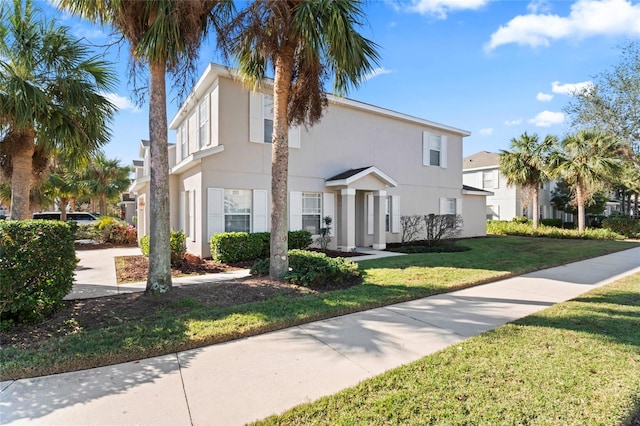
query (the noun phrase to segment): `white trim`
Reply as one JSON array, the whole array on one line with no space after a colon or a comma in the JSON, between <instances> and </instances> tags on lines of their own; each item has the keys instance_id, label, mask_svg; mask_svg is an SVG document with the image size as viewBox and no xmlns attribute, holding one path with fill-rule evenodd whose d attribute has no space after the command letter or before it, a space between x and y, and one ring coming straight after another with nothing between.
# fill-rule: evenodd
<instances>
[{"instance_id":1,"label":"white trim","mask_svg":"<svg viewBox=\"0 0 640 426\"><path fill-rule=\"evenodd\" d=\"M390 211L391 219L390 217L391 223L391 233L399 233L401 228L400 219L400 196L391 196L391 204Z\"/></svg>"},{"instance_id":2,"label":"white trim","mask_svg":"<svg viewBox=\"0 0 640 426\"><path fill-rule=\"evenodd\" d=\"M302 192L298 191L290 191L289 210L289 230L293 231L302 230Z\"/></svg>"},{"instance_id":3,"label":"white trim","mask_svg":"<svg viewBox=\"0 0 640 426\"><path fill-rule=\"evenodd\" d=\"M373 193L366 193L367 207L367 235L374 235L374 198Z\"/></svg>"},{"instance_id":4,"label":"white trim","mask_svg":"<svg viewBox=\"0 0 640 426\"><path fill-rule=\"evenodd\" d=\"M335 180L329 180L325 182L325 186L347 186L360 179L371 174L373 174L390 187L397 187L398 183L393 179L375 166L372 166L350 177L345 179Z\"/></svg>"},{"instance_id":5,"label":"white trim","mask_svg":"<svg viewBox=\"0 0 640 426\"><path fill-rule=\"evenodd\" d=\"M202 158L207 157L211 155L217 154L224 151L224 145L216 145L201 150L194 153L183 159L177 164L170 169L170 174L179 174L184 172L192 168L201 163Z\"/></svg>"},{"instance_id":6,"label":"white trim","mask_svg":"<svg viewBox=\"0 0 640 426\"><path fill-rule=\"evenodd\" d=\"M322 218L327 217L325 216L330 216L332 219L331 229L329 235L334 237L335 233L336 222L335 217L335 193L323 193L322 198L322 214L323 214Z\"/></svg>"},{"instance_id":7,"label":"white trim","mask_svg":"<svg viewBox=\"0 0 640 426\"><path fill-rule=\"evenodd\" d=\"M344 188L346 189L341 189L341 195L354 196L356 195L356 189L348 188Z\"/></svg>"},{"instance_id":8,"label":"white trim","mask_svg":"<svg viewBox=\"0 0 640 426\"><path fill-rule=\"evenodd\" d=\"M222 232L224 232L224 189L220 188L207 188L207 243L208 243L212 235Z\"/></svg>"}]
</instances>

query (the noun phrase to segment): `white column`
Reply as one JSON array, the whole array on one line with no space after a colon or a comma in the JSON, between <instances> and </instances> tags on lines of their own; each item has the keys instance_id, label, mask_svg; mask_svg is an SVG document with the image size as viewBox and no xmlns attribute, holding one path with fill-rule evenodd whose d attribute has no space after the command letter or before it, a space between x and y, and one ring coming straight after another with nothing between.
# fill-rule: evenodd
<instances>
[{"instance_id":1,"label":"white column","mask_svg":"<svg viewBox=\"0 0 640 426\"><path fill-rule=\"evenodd\" d=\"M355 235L356 229L355 222L356 224L355 215L355 201L356 189L341 189L341 232L338 250L345 251L351 251L355 250Z\"/></svg>"},{"instance_id":2,"label":"white column","mask_svg":"<svg viewBox=\"0 0 640 426\"><path fill-rule=\"evenodd\" d=\"M375 250L384 250L386 247L385 216L386 216L385 210L386 204L386 191L378 191L373 193L374 201L374 236L372 248Z\"/></svg>"}]
</instances>

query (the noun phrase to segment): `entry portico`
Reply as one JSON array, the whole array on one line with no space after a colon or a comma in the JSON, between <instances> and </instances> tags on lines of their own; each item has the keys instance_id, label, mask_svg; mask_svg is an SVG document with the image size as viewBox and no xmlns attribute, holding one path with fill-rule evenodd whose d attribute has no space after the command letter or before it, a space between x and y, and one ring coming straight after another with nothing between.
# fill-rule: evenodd
<instances>
[{"instance_id":1,"label":"entry portico","mask_svg":"<svg viewBox=\"0 0 640 426\"><path fill-rule=\"evenodd\" d=\"M392 221L397 220L399 229L399 200L388 202L386 188L397 187L397 181L373 165L355 169L351 169L327 179L326 186L340 190L340 196L338 197L337 220L336 224L338 249L342 251L353 251L358 246L371 246L375 249L381 250L386 248L386 233L393 225ZM396 215L392 214L392 210L396 210Z\"/></svg>"}]
</instances>

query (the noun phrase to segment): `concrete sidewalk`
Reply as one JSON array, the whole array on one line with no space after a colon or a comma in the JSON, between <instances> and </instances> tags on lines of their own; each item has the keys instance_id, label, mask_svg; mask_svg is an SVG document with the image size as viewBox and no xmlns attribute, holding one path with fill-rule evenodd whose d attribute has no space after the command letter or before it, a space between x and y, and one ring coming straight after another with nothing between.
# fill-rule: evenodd
<instances>
[{"instance_id":1,"label":"concrete sidewalk","mask_svg":"<svg viewBox=\"0 0 640 426\"><path fill-rule=\"evenodd\" d=\"M231 342L140 361L72 373L0 383L0 424L84 425L237 425L278 413L300 403L333 393L397 366L413 361L477 334L567 300L627 275L640 271L640 247L621 252L450 293L317 322Z\"/></svg>"}]
</instances>

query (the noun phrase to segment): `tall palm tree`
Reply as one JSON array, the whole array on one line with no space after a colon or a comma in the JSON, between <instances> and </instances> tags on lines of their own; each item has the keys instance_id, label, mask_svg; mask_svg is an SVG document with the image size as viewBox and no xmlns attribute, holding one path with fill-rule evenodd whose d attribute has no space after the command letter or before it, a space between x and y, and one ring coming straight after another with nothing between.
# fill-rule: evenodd
<instances>
[{"instance_id":1,"label":"tall palm tree","mask_svg":"<svg viewBox=\"0 0 640 426\"><path fill-rule=\"evenodd\" d=\"M147 293L165 293L171 289L169 183L168 136L165 77L168 72L179 79L182 89L186 84L186 77L194 72L198 49L212 24L216 29L227 18L233 7L231 0L157 0L151 1L129 0L60 0L60 6L93 21L113 27L128 41L134 66L148 66L150 76L149 93L150 180L150 248Z\"/></svg>"},{"instance_id":2,"label":"tall palm tree","mask_svg":"<svg viewBox=\"0 0 640 426\"><path fill-rule=\"evenodd\" d=\"M560 147L554 149L550 157L549 169L552 176L562 178L571 186L574 202L577 207L578 219L578 229L581 234L585 229L585 206L593 191L601 188L604 181L613 181L613 176L621 170L621 161L616 153L620 146L620 142L609 135L592 130L582 130L563 139Z\"/></svg>"},{"instance_id":3,"label":"tall palm tree","mask_svg":"<svg viewBox=\"0 0 640 426\"><path fill-rule=\"evenodd\" d=\"M45 168L37 165L47 164L48 153L55 147L63 147L70 153L85 153L96 149L107 142L111 136L108 125L116 109L101 93L110 90L115 82L115 76L104 61L97 57L90 57L88 48L72 37L65 27L57 26L56 21L48 21L41 17L40 11L32 7L31 0L13 0L13 8L7 2L1 6L0 39L0 155L5 176L11 180L11 219L25 219L30 217L29 193L35 176Z\"/></svg>"},{"instance_id":4,"label":"tall palm tree","mask_svg":"<svg viewBox=\"0 0 640 426\"><path fill-rule=\"evenodd\" d=\"M256 90L271 69L274 73L274 103L272 145L272 206L271 211L270 278L281 280L288 269L287 213L288 165L288 129L290 124L305 124L310 126L319 121L328 99L323 86L332 77L334 92L338 95L344 95L350 86L357 87L378 61L377 46L357 32L364 15L359 0L292 0L288 1L267 0L253 2L235 18L229 31L224 33L220 41L226 52L237 59L240 74L246 83Z\"/></svg>"},{"instance_id":5,"label":"tall palm tree","mask_svg":"<svg viewBox=\"0 0 640 426\"><path fill-rule=\"evenodd\" d=\"M499 166L501 172L505 177L509 185L514 185L522 187L523 191L530 192L533 205L533 228L536 229L539 223L539 191L541 184L549 180L546 172L547 156L551 147L555 142L555 137L551 136L547 136L541 142L537 134L528 135L526 132L518 138L511 139L510 151L502 150L500 154Z\"/></svg>"},{"instance_id":6,"label":"tall palm tree","mask_svg":"<svg viewBox=\"0 0 640 426\"><path fill-rule=\"evenodd\" d=\"M121 194L130 184L129 174L131 170L129 167L121 165L119 159L108 159L103 152L99 152L79 174L80 183L88 192L92 198L98 199L99 211L100 215L107 215L107 201Z\"/></svg>"}]
</instances>

